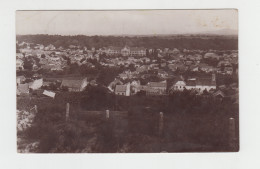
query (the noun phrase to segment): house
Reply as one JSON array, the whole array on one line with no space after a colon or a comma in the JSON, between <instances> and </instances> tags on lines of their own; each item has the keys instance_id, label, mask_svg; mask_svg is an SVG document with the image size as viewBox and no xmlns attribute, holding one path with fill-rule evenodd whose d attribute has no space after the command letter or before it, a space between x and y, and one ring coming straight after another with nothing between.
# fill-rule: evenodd
<instances>
[{"instance_id":1,"label":"house","mask_svg":"<svg viewBox=\"0 0 260 169\"><path fill-rule=\"evenodd\" d=\"M176 78L178 79L175 79L173 86L172 85L171 90L179 91L183 91L186 86L186 82L182 79L180 78Z\"/></svg>"},{"instance_id":2,"label":"house","mask_svg":"<svg viewBox=\"0 0 260 169\"><path fill-rule=\"evenodd\" d=\"M224 61L220 61L217 66L218 67L225 66L223 67L232 66L230 62L226 60L222 60Z\"/></svg>"},{"instance_id":3,"label":"house","mask_svg":"<svg viewBox=\"0 0 260 169\"><path fill-rule=\"evenodd\" d=\"M172 87L171 86L171 90L174 90L183 91L184 89L191 90L193 89L199 91L199 92L203 92L205 90L209 91L213 89L214 91L216 88L216 80L215 73L214 75L213 73L211 78L198 78L190 79L186 81L182 80L184 79L179 79L175 80L175 81Z\"/></svg>"},{"instance_id":4,"label":"house","mask_svg":"<svg viewBox=\"0 0 260 169\"><path fill-rule=\"evenodd\" d=\"M195 54L193 57L194 60L197 61L201 60L202 59L202 55L198 54Z\"/></svg>"},{"instance_id":5,"label":"house","mask_svg":"<svg viewBox=\"0 0 260 169\"><path fill-rule=\"evenodd\" d=\"M54 98L55 97L55 93L50 91L44 90L43 95L44 95Z\"/></svg>"},{"instance_id":6,"label":"house","mask_svg":"<svg viewBox=\"0 0 260 169\"><path fill-rule=\"evenodd\" d=\"M181 52L177 49L175 48L171 50L170 48L166 53L172 55L176 55L180 53Z\"/></svg>"},{"instance_id":7,"label":"house","mask_svg":"<svg viewBox=\"0 0 260 169\"><path fill-rule=\"evenodd\" d=\"M25 84L18 84L17 89L17 95L25 94L29 94L29 84L27 83Z\"/></svg>"},{"instance_id":8,"label":"house","mask_svg":"<svg viewBox=\"0 0 260 169\"><path fill-rule=\"evenodd\" d=\"M62 66L60 65L53 65L51 69L51 71L59 71L63 70Z\"/></svg>"},{"instance_id":9,"label":"house","mask_svg":"<svg viewBox=\"0 0 260 169\"><path fill-rule=\"evenodd\" d=\"M33 48L43 50L44 49L44 45L38 44Z\"/></svg>"},{"instance_id":10,"label":"house","mask_svg":"<svg viewBox=\"0 0 260 169\"><path fill-rule=\"evenodd\" d=\"M140 85L140 81L139 80L135 80L131 82L131 86L139 86Z\"/></svg>"},{"instance_id":11,"label":"house","mask_svg":"<svg viewBox=\"0 0 260 169\"><path fill-rule=\"evenodd\" d=\"M24 67L24 61L20 59L16 59L16 70L22 70L24 69L23 65Z\"/></svg>"},{"instance_id":12,"label":"house","mask_svg":"<svg viewBox=\"0 0 260 169\"><path fill-rule=\"evenodd\" d=\"M166 79L165 81L159 82L148 82L146 89L146 94L149 95L164 95L166 94L166 90L167 86Z\"/></svg>"},{"instance_id":13,"label":"house","mask_svg":"<svg viewBox=\"0 0 260 169\"><path fill-rule=\"evenodd\" d=\"M198 89L200 90L198 91L202 91L206 90L208 91L212 89L216 89L216 81L215 81L210 78L197 78L196 80L196 84L195 88Z\"/></svg>"},{"instance_id":14,"label":"house","mask_svg":"<svg viewBox=\"0 0 260 169\"><path fill-rule=\"evenodd\" d=\"M133 81L132 81L130 85L131 87L131 91L134 95L135 94L140 91L140 86L141 84L139 80L135 80Z\"/></svg>"},{"instance_id":15,"label":"house","mask_svg":"<svg viewBox=\"0 0 260 169\"><path fill-rule=\"evenodd\" d=\"M119 79L116 79L110 83L108 87L108 89L113 92L114 92L115 86L118 85L123 85L123 81L122 83Z\"/></svg>"},{"instance_id":16,"label":"house","mask_svg":"<svg viewBox=\"0 0 260 169\"><path fill-rule=\"evenodd\" d=\"M204 63L200 63L199 66L199 70L209 73L209 72L213 72L215 70L213 66L209 66L208 64Z\"/></svg>"},{"instance_id":17,"label":"house","mask_svg":"<svg viewBox=\"0 0 260 169\"><path fill-rule=\"evenodd\" d=\"M87 78L80 79L70 78L65 78L67 79L63 79L61 84L61 88L67 87L68 89L68 91L79 92L79 91L83 91L88 84L87 79Z\"/></svg>"},{"instance_id":18,"label":"house","mask_svg":"<svg viewBox=\"0 0 260 169\"><path fill-rule=\"evenodd\" d=\"M225 96L225 94L220 90L216 91L216 92L212 94L214 98L222 100Z\"/></svg>"},{"instance_id":19,"label":"house","mask_svg":"<svg viewBox=\"0 0 260 169\"><path fill-rule=\"evenodd\" d=\"M225 67L224 70L225 73L229 75L232 75L233 73L233 68L231 67Z\"/></svg>"},{"instance_id":20,"label":"house","mask_svg":"<svg viewBox=\"0 0 260 169\"><path fill-rule=\"evenodd\" d=\"M186 71L187 69L187 68L184 64L180 62L181 63L168 64L168 68L173 71L178 71L176 70L182 71Z\"/></svg>"},{"instance_id":21,"label":"house","mask_svg":"<svg viewBox=\"0 0 260 169\"><path fill-rule=\"evenodd\" d=\"M21 53L16 53L16 58L20 58L20 59L24 57L25 56Z\"/></svg>"},{"instance_id":22,"label":"house","mask_svg":"<svg viewBox=\"0 0 260 169\"><path fill-rule=\"evenodd\" d=\"M195 65L191 65L190 67L189 65L189 70L193 72L198 72L199 70L199 66Z\"/></svg>"},{"instance_id":23,"label":"house","mask_svg":"<svg viewBox=\"0 0 260 169\"><path fill-rule=\"evenodd\" d=\"M137 72L140 73L146 71L150 70L149 69L149 66L147 65L143 65L137 68L136 69Z\"/></svg>"},{"instance_id":24,"label":"house","mask_svg":"<svg viewBox=\"0 0 260 169\"><path fill-rule=\"evenodd\" d=\"M51 44L47 46L43 49L46 50L55 50L56 49L54 45Z\"/></svg>"},{"instance_id":25,"label":"house","mask_svg":"<svg viewBox=\"0 0 260 169\"><path fill-rule=\"evenodd\" d=\"M168 73L160 69L158 71L158 76L162 77L163 78L167 78L168 77Z\"/></svg>"},{"instance_id":26,"label":"house","mask_svg":"<svg viewBox=\"0 0 260 169\"><path fill-rule=\"evenodd\" d=\"M25 76L17 76L16 81L17 84L21 84L22 83L26 80Z\"/></svg>"},{"instance_id":27,"label":"house","mask_svg":"<svg viewBox=\"0 0 260 169\"><path fill-rule=\"evenodd\" d=\"M117 95L130 96L130 83L125 84L127 85L116 85L115 90L115 94Z\"/></svg>"},{"instance_id":28,"label":"house","mask_svg":"<svg viewBox=\"0 0 260 169\"><path fill-rule=\"evenodd\" d=\"M54 84L54 82L52 82L44 81L42 86L47 87L48 87L52 84Z\"/></svg>"},{"instance_id":29,"label":"house","mask_svg":"<svg viewBox=\"0 0 260 169\"><path fill-rule=\"evenodd\" d=\"M122 73L118 75L120 76L119 77L124 80L128 78L128 75L126 73Z\"/></svg>"},{"instance_id":30,"label":"house","mask_svg":"<svg viewBox=\"0 0 260 169\"><path fill-rule=\"evenodd\" d=\"M29 83L29 88L33 90L36 90L42 87L43 83L43 79L42 78L40 79L34 80L34 81Z\"/></svg>"},{"instance_id":31,"label":"house","mask_svg":"<svg viewBox=\"0 0 260 169\"><path fill-rule=\"evenodd\" d=\"M215 59L219 60L220 58L220 56L214 53L208 52L210 53L206 53L204 56L205 59L211 58L209 59Z\"/></svg>"}]
</instances>

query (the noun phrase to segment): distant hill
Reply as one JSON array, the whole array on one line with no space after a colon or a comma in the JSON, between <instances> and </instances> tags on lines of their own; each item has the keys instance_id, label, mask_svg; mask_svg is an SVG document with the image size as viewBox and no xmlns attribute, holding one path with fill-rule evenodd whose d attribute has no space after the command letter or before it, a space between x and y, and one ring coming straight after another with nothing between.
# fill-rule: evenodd
<instances>
[{"instance_id":1,"label":"distant hill","mask_svg":"<svg viewBox=\"0 0 260 169\"><path fill-rule=\"evenodd\" d=\"M229 36L227 35L233 36L237 36L238 34L238 30L228 29L223 29L215 31L210 31L202 33L202 34L217 35L221 35L226 36L224 35Z\"/></svg>"},{"instance_id":2,"label":"distant hill","mask_svg":"<svg viewBox=\"0 0 260 169\"><path fill-rule=\"evenodd\" d=\"M56 47L60 47L61 46L66 48L70 45L74 45L85 46L89 48L93 47L98 48L106 47L111 46L117 46L122 47L126 45L128 46L132 46L150 48L177 48L181 50L184 49L196 49L207 50L211 49L218 50L238 50L238 36L224 36L217 34L205 34L192 34L162 35L133 35L129 36L125 35L117 36L90 36L80 35L72 36L50 35L43 35L45 34L37 35L17 35L16 37L18 42L23 42L38 44L42 44L45 46L52 44Z\"/></svg>"}]
</instances>

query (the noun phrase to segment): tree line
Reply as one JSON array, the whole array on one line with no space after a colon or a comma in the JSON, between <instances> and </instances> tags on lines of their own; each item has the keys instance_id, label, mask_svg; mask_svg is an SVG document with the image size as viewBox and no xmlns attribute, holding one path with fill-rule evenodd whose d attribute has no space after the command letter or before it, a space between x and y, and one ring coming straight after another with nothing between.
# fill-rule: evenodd
<instances>
[{"instance_id":1,"label":"tree line","mask_svg":"<svg viewBox=\"0 0 260 169\"><path fill-rule=\"evenodd\" d=\"M131 46L150 48L177 48L181 50L184 49L194 50L195 49L207 50L211 49L218 50L238 50L238 37L214 36L210 36L206 38L199 36L171 36L167 37L161 36L149 36L143 37L135 36L131 37L125 36L88 36L82 35L72 36L50 35L41 34L39 35L18 35L16 36L19 43L24 42L32 43L37 44L42 44L45 46L52 44L56 47L62 47L66 48L72 45L90 48L94 47L99 48L111 46L117 46L122 47L126 45Z\"/></svg>"}]
</instances>

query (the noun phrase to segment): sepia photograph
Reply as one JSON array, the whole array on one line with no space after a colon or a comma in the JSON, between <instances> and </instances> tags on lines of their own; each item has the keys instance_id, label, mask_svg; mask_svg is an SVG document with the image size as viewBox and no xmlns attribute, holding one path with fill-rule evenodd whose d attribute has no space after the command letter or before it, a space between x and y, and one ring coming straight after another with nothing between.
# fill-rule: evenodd
<instances>
[{"instance_id":1,"label":"sepia photograph","mask_svg":"<svg viewBox=\"0 0 260 169\"><path fill-rule=\"evenodd\" d=\"M91 10L49 11L17 10L15 14L16 56L16 125L17 153L171 153L194 152L239 152L239 94L238 9L203 9L182 10Z\"/></svg>"}]
</instances>

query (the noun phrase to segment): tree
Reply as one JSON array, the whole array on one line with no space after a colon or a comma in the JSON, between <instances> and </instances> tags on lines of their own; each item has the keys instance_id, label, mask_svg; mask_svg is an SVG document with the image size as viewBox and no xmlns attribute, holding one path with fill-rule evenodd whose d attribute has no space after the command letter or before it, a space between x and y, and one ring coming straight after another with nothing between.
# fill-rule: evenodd
<instances>
[{"instance_id":1,"label":"tree","mask_svg":"<svg viewBox=\"0 0 260 169\"><path fill-rule=\"evenodd\" d=\"M24 69L31 70L32 70L33 66L33 62L31 60L25 59L24 62Z\"/></svg>"},{"instance_id":2,"label":"tree","mask_svg":"<svg viewBox=\"0 0 260 169\"><path fill-rule=\"evenodd\" d=\"M98 83L103 85L108 86L110 82L112 82L116 77L119 74L123 72L123 68L102 68L102 70L101 70L97 79L97 81Z\"/></svg>"},{"instance_id":3,"label":"tree","mask_svg":"<svg viewBox=\"0 0 260 169\"><path fill-rule=\"evenodd\" d=\"M114 101L113 97L114 97L112 94L108 93L108 89L104 87L100 86L93 86L89 85L85 88L84 92L85 96L81 98L81 107L88 110L104 110L108 108L112 108L114 105Z\"/></svg>"},{"instance_id":4,"label":"tree","mask_svg":"<svg viewBox=\"0 0 260 169\"><path fill-rule=\"evenodd\" d=\"M64 92L68 91L68 87L67 86L63 86L62 85L61 90Z\"/></svg>"},{"instance_id":5,"label":"tree","mask_svg":"<svg viewBox=\"0 0 260 169\"><path fill-rule=\"evenodd\" d=\"M72 63L74 64L70 64L69 71L71 73L77 73L79 71L79 67L77 63Z\"/></svg>"},{"instance_id":6,"label":"tree","mask_svg":"<svg viewBox=\"0 0 260 169\"><path fill-rule=\"evenodd\" d=\"M135 71L136 70L135 65L131 63L128 68L131 70L129 71Z\"/></svg>"}]
</instances>

